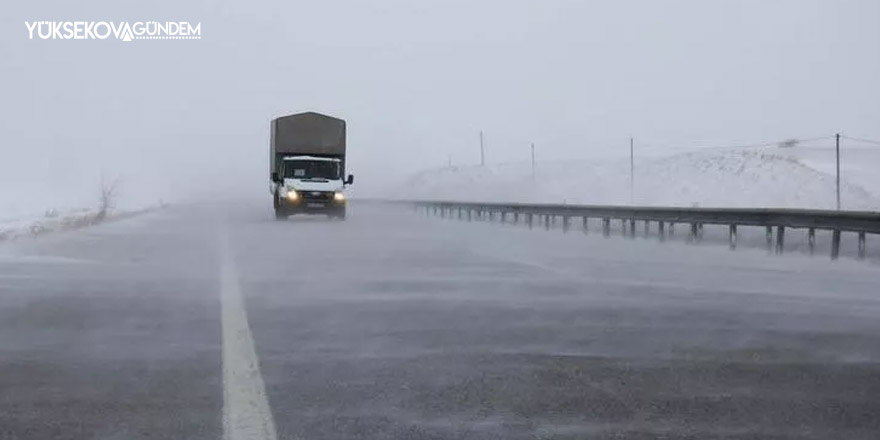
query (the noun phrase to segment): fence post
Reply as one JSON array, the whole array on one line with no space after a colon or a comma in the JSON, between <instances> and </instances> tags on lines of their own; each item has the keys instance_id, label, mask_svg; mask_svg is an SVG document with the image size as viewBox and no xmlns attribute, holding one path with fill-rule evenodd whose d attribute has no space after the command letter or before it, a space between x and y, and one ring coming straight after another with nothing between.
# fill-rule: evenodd
<instances>
[{"instance_id":1,"label":"fence post","mask_svg":"<svg viewBox=\"0 0 880 440\"><path fill-rule=\"evenodd\" d=\"M768 251L772 249L772 226L766 226L766 237L765 235L766 243L766 247Z\"/></svg>"},{"instance_id":2,"label":"fence post","mask_svg":"<svg viewBox=\"0 0 880 440\"><path fill-rule=\"evenodd\" d=\"M689 242L695 242L697 239L698 228L697 223L693 222L691 223L690 224L690 233L688 239Z\"/></svg>"},{"instance_id":3,"label":"fence post","mask_svg":"<svg viewBox=\"0 0 880 440\"><path fill-rule=\"evenodd\" d=\"M810 255L813 255L815 250L815 228L809 228L808 231L808 243L809 251Z\"/></svg>"},{"instance_id":4,"label":"fence post","mask_svg":"<svg viewBox=\"0 0 880 440\"><path fill-rule=\"evenodd\" d=\"M702 242L703 236L703 223L697 223L697 240L698 242Z\"/></svg>"},{"instance_id":5,"label":"fence post","mask_svg":"<svg viewBox=\"0 0 880 440\"><path fill-rule=\"evenodd\" d=\"M729 247L731 250L735 250L737 245L737 226L736 224L733 224L729 225Z\"/></svg>"},{"instance_id":6,"label":"fence post","mask_svg":"<svg viewBox=\"0 0 880 440\"><path fill-rule=\"evenodd\" d=\"M832 260L838 259L840 246L841 232L839 229L834 229L832 235L832 241L831 256Z\"/></svg>"},{"instance_id":7,"label":"fence post","mask_svg":"<svg viewBox=\"0 0 880 440\"><path fill-rule=\"evenodd\" d=\"M603 236L607 238L608 237L610 236L610 229L611 227L609 218L602 218L602 224Z\"/></svg>"},{"instance_id":8,"label":"fence post","mask_svg":"<svg viewBox=\"0 0 880 440\"><path fill-rule=\"evenodd\" d=\"M780 225L781 226L777 226L776 252L778 254L782 254L784 251L784 239L785 227Z\"/></svg>"},{"instance_id":9,"label":"fence post","mask_svg":"<svg viewBox=\"0 0 880 440\"><path fill-rule=\"evenodd\" d=\"M866 234L863 230L858 233L858 257L861 261L866 258Z\"/></svg>"},{"instance_id":10,"label":"fence post","mask_svg":"<svg viewBox=\"0 0 880 440\"><path fill-rule=\"evenodd\" d=\"M533 229L533 214L531 213L527 213L526 216L526 222L527 220L528 227L530 230Z\"/></svg>"},{"instance_id":11,"label":"fence post","mask_svg":"<svg viewBox=\"0 0 880 440\"><path fill-rule=\"evenodd\" d=\"M665 241L666 238L665 235L665 225L663 221L659 221L658 224L658 233L660 242Z\"/></svg>"},{"instance_id":12,"label":"fence post","mask_svg":"<svg viewBox=\"0 0 880 440\"><path fill-rule=\"evenodd\" d=\"M582 223L583 221L582 228L584 234L588 233L588 218L587 216L583 216L582 219Z\"/></svg>"},{"instance_id":13,"label":"fence post","mask_svg":"<svg viewBox=\"0 0 880 440\"><path fill-rule=\"evenodd\" d=\"M545 230L550 230L551 224L551 216L548 214L544 216Z\"/></svg>"}]
</instances>

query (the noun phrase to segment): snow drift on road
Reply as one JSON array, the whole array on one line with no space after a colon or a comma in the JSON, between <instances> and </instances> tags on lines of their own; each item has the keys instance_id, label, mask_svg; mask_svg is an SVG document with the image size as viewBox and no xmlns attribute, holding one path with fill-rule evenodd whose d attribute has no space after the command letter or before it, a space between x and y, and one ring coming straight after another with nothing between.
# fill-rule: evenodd
<instances>
[{"instance_id":1,"label":"snow drift on road","mask_svg":"<svg viewBox=\"0 0 880 440\"><path fill-rule=\"evenodd\" d=\"M835 177L805 164L789 153L774 150L705 151L692 152L657 158L636 160L633 203L640 205L739 207L777 207L835 209ZM505 201L582 204L630 204L629 163L627 159L615 159L539 162L534 180L529 163L516 163L487 166L451 167L426 171L413 175L404 182L402 198L475 201ZM843 209L862 210L880 210L880 199L861 186L843 179L841 187Z\"/></svg>"}]
</instances>

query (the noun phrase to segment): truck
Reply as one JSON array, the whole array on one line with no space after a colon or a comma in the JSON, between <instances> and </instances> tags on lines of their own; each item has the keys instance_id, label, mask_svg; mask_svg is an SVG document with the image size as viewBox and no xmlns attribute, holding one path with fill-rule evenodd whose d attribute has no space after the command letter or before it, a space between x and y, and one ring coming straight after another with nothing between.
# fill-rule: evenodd
<instances>
[{"instance_id":1,"label":"truck","mask_svg":"<svg viewBox=\"0 0 880 440\"><path fill-rule=\"evenodd\" d=\"M347 203L345 189L355 181L353 175L346 175L346 122L342 119L314 112L305 112L276 118L271 121L270 136L270 190L276 219L283 220L294 214L325 214L332 218L345 219Z\"/></svg>"}]
</instances>

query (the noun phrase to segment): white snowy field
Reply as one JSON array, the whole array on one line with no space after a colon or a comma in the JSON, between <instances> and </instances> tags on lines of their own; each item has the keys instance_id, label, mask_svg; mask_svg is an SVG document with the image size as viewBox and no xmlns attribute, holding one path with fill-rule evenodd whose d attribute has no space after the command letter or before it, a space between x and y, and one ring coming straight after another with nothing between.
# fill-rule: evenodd
<instances>
[{"instance_id":1,"label":"white snowy field","mask_svg":"<svg viewBox=\"0 0 880 440\"><path fill-rule=\"evenodd\" d=\"M769 207L834 209L836 205L834 149L826 148L767 148L755 149L701 150L665 155L636 158L634 186L631 196L629 157L538 162L534 179L529 162L495 164L484 166L449 167L424 171L411 176L401 184L399 198L587 204L627 204L665 206L740 207ZM880 165L880 148L849 148L842 151L841 192L842 208L848 210L880 210L880 175L876 171Z\"/></svg>"}]
</instances>

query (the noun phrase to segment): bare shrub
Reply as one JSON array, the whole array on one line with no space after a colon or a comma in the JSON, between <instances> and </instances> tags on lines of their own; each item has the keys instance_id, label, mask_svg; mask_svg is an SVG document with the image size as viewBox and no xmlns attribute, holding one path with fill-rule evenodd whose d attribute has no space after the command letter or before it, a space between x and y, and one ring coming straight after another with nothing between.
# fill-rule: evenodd
<instances>
[{"instance_id":1,"label":"bare shrub","mask_svg":"<svg viewBox=\"0 0 880 440\"><path fill-rule=\"evenodd\" d=\"M778 147L781 148L792 148L797 146L799 142L799 140L795 139L788 139L778 143Z\"/></svg>"},{"instance_id":2,"label":"bare shrub","mask_svg":"<svg viewBox=\"0 0 880 440\"><path fill-rule=\"evenodd\" d=\"M119 185L119 177L108 182L102 175L100 185L100 195L98 211L95 217L94 221L99 222L106 218L107 214L115 207L117 194Z\"/></svg>"}]
</instances>

